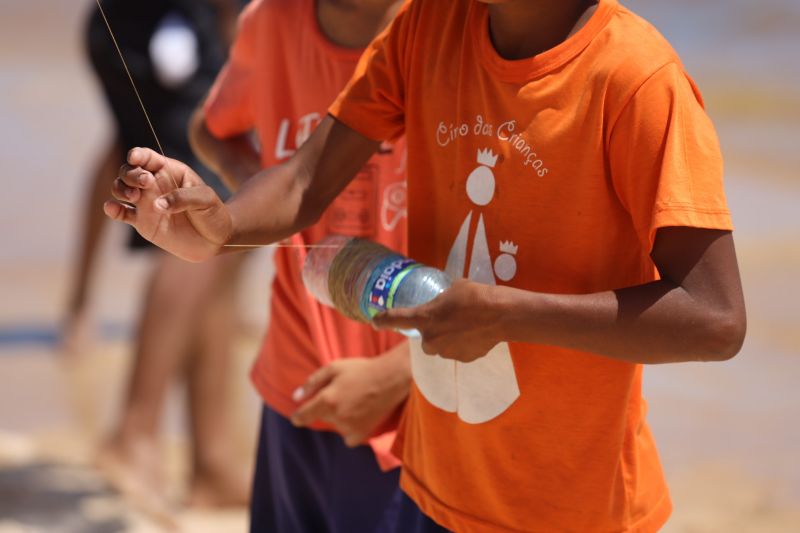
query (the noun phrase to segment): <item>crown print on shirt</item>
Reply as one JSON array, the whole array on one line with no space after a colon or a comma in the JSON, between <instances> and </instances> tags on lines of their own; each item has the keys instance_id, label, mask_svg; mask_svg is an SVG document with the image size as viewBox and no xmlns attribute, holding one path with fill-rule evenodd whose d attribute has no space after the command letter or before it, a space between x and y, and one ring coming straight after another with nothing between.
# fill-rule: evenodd
<instances>
[{"instance_id":1,"label":"crown print on shirt","mask_svg":"<svg viewBox=\"0 0 800 533\"><path fill-rule=\"evenodd\" d=\"M486 422L500 415L516 401L520 393L513 363L507 342L498 344L483 357L468 363L464 363L424 354L418 341L411 343L412 370L418 389L431 404L445 411L456 413L460 419L467 423L478 424ZM492 285L496 284L495 276L503 281L510 281L516 274L516 254L519 247L509 240L500 243L500 253L493 264L487 239L483 214L479 209L489 205L494 197L496 181L493 170L499 158L489 148L477 152L478 166L471 172L466 181L467 196L474 206L466 216L454 241L448 256L446 272L455 279L466 277L477 282ZM478 216L469 262L465 261L473 216Z\"/></svg>"}]
</instances>

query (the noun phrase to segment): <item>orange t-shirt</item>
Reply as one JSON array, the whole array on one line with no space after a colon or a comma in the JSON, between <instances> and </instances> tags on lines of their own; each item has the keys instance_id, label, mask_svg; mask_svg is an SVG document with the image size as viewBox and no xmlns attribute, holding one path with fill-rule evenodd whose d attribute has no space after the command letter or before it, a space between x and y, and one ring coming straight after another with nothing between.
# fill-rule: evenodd
<instances>
[{"instance_id":1,"label":"orange t-shirt","mask_svg":"<svg viewBox=\"0 0 800 533\"><path fill-rule=\"evenodd\" d=\"M488 32L488 6L475 0L416 0L402 10L391 27L371 45L349 85L329 111L340 120L373 140L405 134L408 148L409 248L411 257L460 277L544 293L585 294L646 283L658 279L650 254L656 229L667 226L731 229L724 193L718 140L698 92L671 47L652 26L612 0L601 0L587 24L562 44L532 58L510 61L497 55ZM656 531L670 515L671 504L641 395L642 366L589 353L550 346L503 342L484 357L468 364L423 355L416 344L412 348L413 387L396 445L403 463L402 486L428 516L457 532L550 531Z\"/></svg>"},{"instance_id":2,"label":"orange t-shirt","mask_svg":"<svg viewBox=\"0 0 800 533\"><path fill-rule=\"evenodd\" d=\"M325 114L327 108L352 75L362 51L340 48L328 41L317 25L314 0L262 0L252 2L242 14L237 37L228 62L220 74L205 104L205 118L209 130L219 139L255 130L260 147L263 167L272 166L288 158L308 137ZM337 359L380 355L403 339L395 333L375 331L372 327L345 318L334 310L318 304L305 288L300 275L306 252L301 249L278 249L275 253L276 275L273 284L269 327L260 353L250 376L267 406L285 416L292 414L298 406L290 396L315 370ZM294 244L314 243L331 233L368 237L402 253L406 247L405 146L401 141L387 146L369 161L348 188L333 202L320 222L292 238ZM392 431L373 438L370 442L382 467L387 469L400 464L390 451L395 436Z\"/></svg>"}]
</instances>

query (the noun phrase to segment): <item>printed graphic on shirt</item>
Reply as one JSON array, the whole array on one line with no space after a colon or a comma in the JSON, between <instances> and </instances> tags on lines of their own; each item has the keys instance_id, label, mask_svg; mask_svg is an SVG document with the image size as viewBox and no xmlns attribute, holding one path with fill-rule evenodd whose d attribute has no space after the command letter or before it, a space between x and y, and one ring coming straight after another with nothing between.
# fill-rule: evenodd
<instances>
[{"instance_id":1,"label":"printed graphic on shirt","mask_svg":"<svg viewBox=\"0 0 800 533\"><path fill-rule=\"evenodd\" d=\"M311 112L297 119L296 129L293 142L290 142L290 132L292 124L292 120L286 118L280 121L279 129L275 149L275 157L277 161L282 161L292 156L296 151L311 135L316 127L322 120L322 114L315 112Z\"/></svg>"},{"instance_id":2,"label":"printed graphic on shirt","mask_svg":"<svg viewBox=\"0 0 800 533\"><path fill-rule=\"evenodd\" d=\"M500 415L514 403L520 394L513 363L507 342L498 344L485 356L467 364L424 354L419 343L412 343L412 370L418 388L428 401L443 410L457 413L460 419L468 423L478 424L486 422ZM455 279L466 277L477 282L492 285L496 284L495 276L503 281L510 281L516 273L516 254L519 248L511 241L501 242L499 246L500 253L493 263L487 238L483 214L480 208L489 206L494 196L496 183L493 169L497 163L497 156L489 149L482 149L477 152L477 166L469 175L466 182L466 193L474 207L467 214L450 250L445 271ZM467 263L467 249L472 240L471 254ZM473 232L473 221L477 216L477 223Z\"/></svg>"},{"instance_id":3,"label":"printed graphic on shirt","mask_svg":"<svg viewBox=\"0 0 800 533\"><path fill-rule=\"evenodd\" d=\"M407 187L403 178L405 170L405 153L393 171L400 181L386 185L381 185L379 164L367 163L346 188L332 203L325 216L328 233L333 233L364 238L376 238L378 221L385 231L394 231L407 216ZM280 121L276 139L275 154L276 160L283 161L289 158L305 143L322 120L322 115L316 112L310 112L293 122L288 118ZM392 144L384 142L380 147L378 155L384 157L394 155L395 148Z\"/></svg>"},{"instance_id":4,"label":"printed graphic on shirt","mask_svg":"<svg viewBox=\"0 0 800 533\"><path fill-rule=\"evenodd\" d=\"M381 209L381 223L385 231L393 231L407 216L407 185L405 181L401 181L390 185L384 189L383 198Z\"/></svg>"},{"instance_id":5,"label":"printed graphic on shirt","mask_svg":"<svg viewBox=\"0 0 800 533\"><path fill-rule=\"evenodd\" d=\"M531 144L526 139L522 131L517 131L518 127L517 121L513 119L505 121L496 125L486 121L482 115L478 114L471 122L463 122L459 124L450 124L440 121L436 129L435 138L438 146L443 148L462 138L471 137L483 137L489 139L495 139L509 146L513 152L521 158L522 165L536 176L544 177L550 172L544 160ZM492 182L492 191L487 190L484 194L493 193L493 180ZM484 182L478 181L473 183L473 187ZM485 205L474 201L480 205Z\"/></svg>"},{"instance_id":6,"label":"printed graphic on shirt","mask_svg":"<svg viewBox=\"0 0 800 533\"><path fill-rule=\"evenodd\" d=\"M368 162L345 189L337 196L328 209L326 216L329 233L366 238L374 237L376 230L378 199L378 181L380 169L377 165Z\"/></svg>"}]
</instances>

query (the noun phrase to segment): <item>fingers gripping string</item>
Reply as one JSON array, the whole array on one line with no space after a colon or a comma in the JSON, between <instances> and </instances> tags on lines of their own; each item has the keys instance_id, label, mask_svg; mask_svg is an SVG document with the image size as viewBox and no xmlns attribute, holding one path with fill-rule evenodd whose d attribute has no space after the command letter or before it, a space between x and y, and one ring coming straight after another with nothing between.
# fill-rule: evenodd
<instances>
[{"instance_id":1,"label":"fingers gripping string","mask_svg":"<svg viewBox=\"0 0 800 533\"><path fill-rule=\"evenodd\" d=\"M165 158L165 165L168 165L168 160L159 139L139 92L117 40L102 6L100 0L96 0L99 11L111 38L139 104L161 155ZM178 188L177 184L174 178L168 173L174 187Z\"/></svg>"},{"instance_id":2,"label":"fingers gripping string","mask_svg":"<svg viewBox=\"0 0 800 533\"><path fill-rule=\"evenodd\" d=\"M100 0L96 0L99 11L125 71L147 123L155 141L160 153L165 158L165 166L169 165L169 160L166 155L137 87L109 21L105 13ZM314 248L331 247L331 245L315 245L284 243L276 243L272 244L229 244L224 246L231 248L258 248L262 247L285 248ZM175 189L180 188L171 173L167 173Z\"/></svg>"}]
</instances>

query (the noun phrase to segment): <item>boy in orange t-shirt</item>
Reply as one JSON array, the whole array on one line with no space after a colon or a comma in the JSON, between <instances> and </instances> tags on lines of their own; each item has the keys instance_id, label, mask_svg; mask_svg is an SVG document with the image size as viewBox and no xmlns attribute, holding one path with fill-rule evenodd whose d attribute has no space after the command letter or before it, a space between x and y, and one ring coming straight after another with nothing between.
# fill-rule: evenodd
<instances>
[{"instance_id":1,"label":"boy in orange t-shirt","mask_svg":"<svg viewBox=\"0 0 800 533\"><path fill-rule=\"evenodd\" d=\"M391 453L398 413L407 395L410 379L407 345L397 333L377 330L349 319L315 301L304 288L300 274L305 256L304 244L313 243L331 233L370 238L396 250L406 250L405 145L402 141L386 146L362 168L350 186L332 203L320 222L291 237L294 248L278 248L274 255L276 274L273 284L268 331L250 377L264 402L258 455L251 502L251 530L255 532L374 531L388 516L395 516L400 503L398 459ZM193 146L198 156L236 191L254 172L285 162L312 133L332 101L350 79L366 44L390 21L400 4L394 0L382 0L351 9L341 9L336 2L305 0L253 0L240 17L238 33L228 61L189 127Z\"/></svg>"},{"instance_id":2,"label":"boy in orange t-shirt","mask_svg":"<svg viewBox=\"0 0 800 533\"><path fill-rule=\"evenodd\" d=\"M218 254L224 245L279 240L313 221L382 141L404 135L408 146L409 255L461 279L434 301L413 309L392 309L374 319L379 328L418 328L423 340L411 346L413 385L396 447L403 461L402 486L414 502L440 525L459 532L656 531L668 520L671 505L641 396L642 364L727 359L737 354L745 333L745 312L725 195L718 142L699 93L673 50L654 28L615 1L538 1L416 0L409 2L363 57L356 74L305 146L283 166L261 174L223 205L186 166L167 162L154 152L136 148L112 190L117 199L134 202L135 211L110 201L106 214L131 224L166 250L195 261ZM166 182L167 173L179 181L178 191Z\"/></svg>"}]
</instances>

